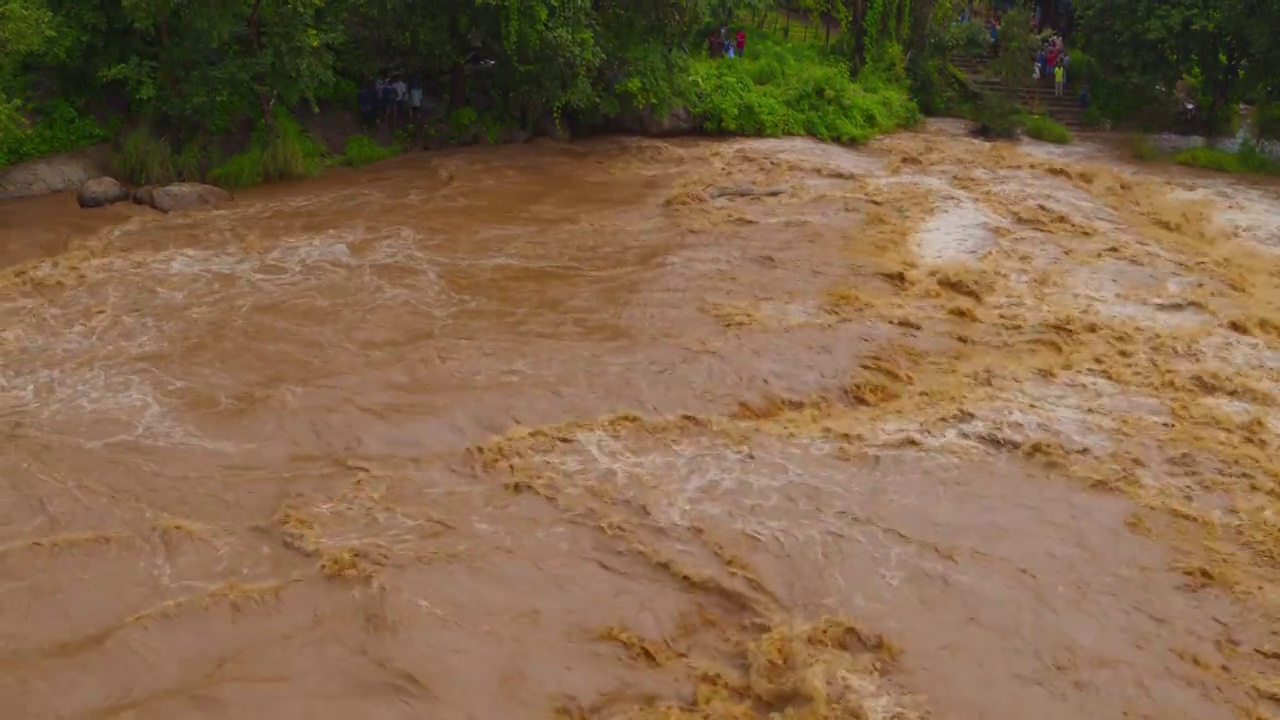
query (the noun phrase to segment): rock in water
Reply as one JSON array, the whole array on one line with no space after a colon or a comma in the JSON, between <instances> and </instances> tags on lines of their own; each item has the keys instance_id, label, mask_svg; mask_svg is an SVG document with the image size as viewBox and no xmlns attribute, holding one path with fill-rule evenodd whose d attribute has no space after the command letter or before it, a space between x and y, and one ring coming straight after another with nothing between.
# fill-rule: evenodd
<instances>
[{"instance_id":1,"label":"rock in water","mask_svg":"<svg viewBox=\"0 0 1280 720\"><path fill-rule=\"evenodd\" d=\"M103 175L109 165L109 150L105 147L96 147L77 152L44 158L0 169L0 199L35 196L51 193L76 190L88 180Z\"/></svg>"},{"instance_id":2,"label":"rock in water","mask_svg":"<svg viewBox=\"0 0 1280 720\"><path fill-rule=\"evenodd\" d=\"M150 193L150 203L152 207L165 213L216 206L231 199L230 193L214 186L197 183L176 183L152 189Z\"/></svg>"},{"instance_id":3,"label":"rock in water","mask_svg":"<svg viewBox=\"0 0 1280 720\"><path fill-rule=\"evenodd\" d=\"M152 195L155 188L151 185L147 185L136 188L133 192L131 201L135 204L151 207L153 203L153 199Z\"/></svg>"},{"instance_id":4,"label":"rock in water","mask_svg":"<svg viewBox=\"0 0 1280 720\"><path fill-rule=\"evenodd\" d=\"M87 181L80 186L77 197L79 205L83 208L96 208L101 207L128 199L130 195L129 191L113 178L107 177L99 177Z\"/></svg>"}]
</instances>

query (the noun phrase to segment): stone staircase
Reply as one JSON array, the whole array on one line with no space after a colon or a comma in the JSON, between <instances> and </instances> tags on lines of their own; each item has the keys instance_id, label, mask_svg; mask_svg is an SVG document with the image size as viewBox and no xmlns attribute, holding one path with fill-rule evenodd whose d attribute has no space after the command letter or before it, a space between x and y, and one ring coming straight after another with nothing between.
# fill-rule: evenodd
<instances>
[{"instance_id":1,"label":"stone staircase","mask_svg":"<svg viewBox=\"0 0 1280 720\"><path fill-rule=\"evenodd\" d=\"M1044 79L1013 91L1005 86L999 79L986 75L987 57L952 56L951 63L968 78L976 90L982 93L994 92L1013 96L1018 103L1035 113L1050 117L1074 132L1086 130L1078 103L1078 89L1068 85L1062 97L1054 97L1052 80Z\"/></svg>"}]
</instances>

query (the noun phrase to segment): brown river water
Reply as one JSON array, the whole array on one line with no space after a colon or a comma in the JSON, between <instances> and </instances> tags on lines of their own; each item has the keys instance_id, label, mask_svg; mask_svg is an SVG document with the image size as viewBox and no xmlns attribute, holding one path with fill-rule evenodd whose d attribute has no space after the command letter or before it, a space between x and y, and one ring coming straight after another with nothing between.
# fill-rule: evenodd
<instances>
[{"instance_id":1,"label":"brown river water","mask_svg":"<svg viewBox=\"0 0 1280 720\"><path fill-rule=\"evenodd\" d=\"M4 718L525 718L885 719L1280 718L1280 467L1273 465L1280 413L1280 187L1130 164L1104 144L988 146L941 122L852 150L805 140L603 140L418 154L297 184L246 191L223 210L166 216L128 205L83 212L65 195L0 204L0 713Z\"/></svg>"}]
</instances>

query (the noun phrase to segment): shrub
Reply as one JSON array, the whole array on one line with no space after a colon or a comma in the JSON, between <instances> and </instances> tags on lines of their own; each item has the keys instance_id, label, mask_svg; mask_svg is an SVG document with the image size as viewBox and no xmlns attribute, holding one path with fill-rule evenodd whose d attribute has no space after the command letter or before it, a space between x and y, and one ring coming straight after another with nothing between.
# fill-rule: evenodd
<instances>
[{"instance_id":1,"label":"shrub","mask_svg":"<svg viewBox=\"0 0 1280 720\"><path fill-rule=\"evenodd\" d=\"M946 31L946 42L948 50L957 54L974 57L981 57L989 54L992 44L989 31L978 22L973 20L963 23L956 22L949 25Z\"/></svg>"},{"instance_id":2,"label":"shrub","mask_svg":"<svg viewBox=\"0 0 1280 720\"><path fill-rule=\"evenodd\" d=\"M1091 129L1104 129L1110 124L1097 107L1091 106L1083 111L1081 121L1084 126Z\"/></svg>"},{"instance_id":3,"label":"shrub","mask_svg":"<svg viewBox=\"0 0 1280 720\"><path fill-rule=\"evenodd\" d=\"M399 154L399 149L395 147L385 147L366 135L361 134L350 137L346 142L341 160L343 164L353 167L358 167L381 161Z\"/></svg>"},{"instance_id":4,"label":"shrub","mask_svg":"<svg viewBox=\"0 0 1280 720\"><path fill-rule=\"evenodd\" d=\"M1270 175L1280 175L1280 161L1263 153L1256 142L1249 140L1242 142L1236 154L1238 160L1246 171Z\"/></svg>"},{"instance_id":5,"label":"shrub","mask_svg":"<svg viewBox=\"0 0 1280 720\"><path fill-rule=\"evenodd\" d=\"M110 132L91 117L81 114L70 104L64 101L55 101L37 108L35 122L29 123L21 121L20 108L14 105L12 115L14 123L0 127L0 167L35 158L72 151L109 140Z\"/></svg>"},{"instance_id":6,"label":"shrub","mask_svg":"<svg viewBox=\"0 0 1280 720\"><path fill-rule=\"evenodd\" d=\"M265 182L300 179L316 174L324 167L323 149L288 112L277 110L269 127L261 128L255 133L247 150L232 156L209 172L209 180L222 187L233 188L245 187Z\"/></svg>"},{"instance_id":7,"label":"shrub","mask_svg":"<svg viewBox=\"0 0 1280 720\"><path fill-rule=\"evenodd\" d=\"M1026 134L1033 138L1040 140L1057 144L1070 144L1073 140L1072 134L1061 124L1047 117L1036 115L1031 115L1023 119L1023 126Z\"/></svg>"},{"instance_id":8,"label":"shrub","mask_svg":"<svg viewBox=\"0 0 1280 720\"><path fill-rule=\"evenodd\" d=\"M759 35L745 59L699 60L692 65L691 110L703 120L705 129L714 133L766 136L809 135L828 141L861 142L889 130L919 122L919 111L907 92L906 81L881 68L867 68L854 83L845 64L815 44L779 42Z\"/></svg>"},{"instance_id":9,"label":"shrub","mask_svg":"<svg viewBox=\"0 0 1280 720\"><path fill-rule=\"evenodd\" d=\"M977 124L976 133L984 137L999 139L1012 139L1018 136L1022 128L1022 112L1011 99L996 93L987 93L981 98L974 111L973 119Z\"/></svg>"},{"instance_id":10,"label":"shrub","mask_svg":"<svg viewBox=\"0 0 1280 720\"><path fill-rule=\"evenodd\" d=\"M1273 140L1280 140L1280 103L1268 103L1259 106L1256 111L1255 120L1255 126L1258 137Z\"/></svg>"},{"instance_id":11,"label":"shrub","mask_svg":"<svg viewBox=\"0 0 1280 720\"><path fill-rule=\"evenodd\" d=\"M1086 83L1092 83L1104 76L1098 61L1080 49L1073 48L1069 50L1070 63L1067 73L1067 83L1077 87Z\"/></svg>"},{"instance_id":12,"label":"shrub","mask_svg":"<svg viewBox=\"0 0 1280 720\"><path fill-rule=\"evenodd\" d=\"M907 71L911 95L923 114L933 116L952 114L969 99L970 91L964 76L947 62L945 58L936 57L931 58L922 53L913 56L907 65Z\"/></svg>"}]
</instances>

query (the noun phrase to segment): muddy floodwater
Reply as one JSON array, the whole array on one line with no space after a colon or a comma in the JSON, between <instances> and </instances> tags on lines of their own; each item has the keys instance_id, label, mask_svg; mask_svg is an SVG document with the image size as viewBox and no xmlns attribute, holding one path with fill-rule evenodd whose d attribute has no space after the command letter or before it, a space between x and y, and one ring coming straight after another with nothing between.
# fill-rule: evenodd
<instances>
[{"instance_id":1,"label":"muddy floodwater","mask_svg":"<svg viewBox=\"0 0 1280 720\"><path fill-rule=\"evenodd\" d=\"M850 150L807 140L598 140L413 155L303 183L250 190L222 210L166 216L128 205L81 212L66 195L0 203L0 717L11 718L479 719L1220 720L1280 718L1280 186L1130 163L1100 143L987 145L942 122Z\"/></svg>"}]
</instances>

